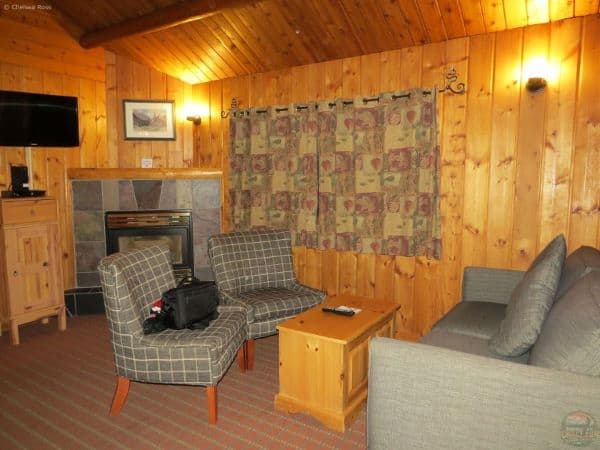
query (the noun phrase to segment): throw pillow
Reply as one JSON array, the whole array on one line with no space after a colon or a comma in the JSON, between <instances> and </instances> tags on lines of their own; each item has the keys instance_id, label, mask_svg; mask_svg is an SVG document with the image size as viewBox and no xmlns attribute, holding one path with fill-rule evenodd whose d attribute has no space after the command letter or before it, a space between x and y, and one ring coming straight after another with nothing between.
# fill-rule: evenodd
<instances>
[{"instance_id":1,"label":"throw pillow","mask_svg":"<svg viewBox=\"0 0 600 450\"><path fill-rule=\"evenodd\" d=\"M506 310L506 315L500 325L499 331L490 341L490 350L501 356L515 357L523 354L529 350L538 337L543 323L554 301L566 252L566 243L563 235L559 235L547 245L530 266L512 294Z\"/></svg>"},{"instance_id":2,"label":"throw pillow","mask_svg":"<svg viewBox=\"0 0 600 450\"><path fill-rule=\"evenodd\" d=\"M541 333L531 352L529 363L533 365L562 370L566 370L598 377L600 373L600 271L594 271L581 279L560 299L552 309L542 328Z\"/></svg>"},{"instance_id":3,"label":"throw pillow","mask_svg":"<svg viewBox=\"0 0 600 450\"><path fill-rule=\"evenodd\" d=\"M577 280L593 270L600 270L600 250L587 246L582 246L572 253L566 258L562 272L557 294L556 299L561 298Z\"/></svg>"}]
</instances>

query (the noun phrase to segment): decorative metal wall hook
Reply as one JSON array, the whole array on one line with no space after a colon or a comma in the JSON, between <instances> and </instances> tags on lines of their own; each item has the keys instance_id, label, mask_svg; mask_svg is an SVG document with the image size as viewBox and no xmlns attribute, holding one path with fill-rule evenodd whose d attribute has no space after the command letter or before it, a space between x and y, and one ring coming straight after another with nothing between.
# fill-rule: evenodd
<instances>
[{"instance_id":1,"label":"decorative metal wall hook","mask_svg":"<svg viewBox=\"0 0 600 450\"><path fill-rule=\"evenodd\" d=\"M466 85L464 82L460 82L453 86L453 84L457 82L459 76L454 66L450 66L446 72L445 75L447 82L444 88L438 91L440 92L449 91L455 94L464 94L466 91Z\"/></svg>"},{"instance_id":2,"label":"decorative metal wall hook","mask_svg":"<svg viewBox=\"0 0 600 450\"><path fill-rule=\"evenodd\" d=\"M221 118L227 118L231 112L237 110L239 107L240 102L238 98L234 96L231 100L230 110L222 110L221 113Z\"/></svg>"}]
</instances>

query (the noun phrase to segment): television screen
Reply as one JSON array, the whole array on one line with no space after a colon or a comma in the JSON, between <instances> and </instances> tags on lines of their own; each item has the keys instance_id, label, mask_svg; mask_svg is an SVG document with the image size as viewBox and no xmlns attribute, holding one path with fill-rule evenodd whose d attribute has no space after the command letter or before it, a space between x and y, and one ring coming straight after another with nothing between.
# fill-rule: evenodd
<instances>
[{"instance_id":1,"label":"television screen","mask_svg":"<svg viewBox=\"0 0 600 450\"><path fill-rule=\"evenodd\" d=\"M76 97L6 91L0 91L0 146L21 146L70 147L79 146L78 102Z\"/></svg>"}]
</instances>

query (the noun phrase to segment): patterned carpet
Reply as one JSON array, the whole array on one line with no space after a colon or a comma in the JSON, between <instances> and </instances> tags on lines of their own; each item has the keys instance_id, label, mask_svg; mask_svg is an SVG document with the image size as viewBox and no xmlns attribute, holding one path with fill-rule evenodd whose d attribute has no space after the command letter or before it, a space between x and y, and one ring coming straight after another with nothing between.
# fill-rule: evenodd
<instances>
[{"instance_id":1,"label":"patterned carpet","mask_svg":"<svg viewBox=\"0 0 600 450\"><path fill-rule=\"evenodd\" d=\"M330 430L311 417L301 414L290 415L276 411L273 406L273 399L278 389L277 356L277 336L257 340L254 371L241 374L235 362L218 386L219 414L217 426L208 426L205 389L201 387L158 385L133 383L126 404L118 417L109 417L108 412L114 389L114 373L112 355L105 318L101 315L69 318L67 332L56 331L56 321L50 320L50 325L32 324L21 327L21 345L11 347L5 332L0 339L0 448L5 449L84 449L224 449L361 449L366 447L365 410L344 434Z\"/></svg>"}]
</instances>

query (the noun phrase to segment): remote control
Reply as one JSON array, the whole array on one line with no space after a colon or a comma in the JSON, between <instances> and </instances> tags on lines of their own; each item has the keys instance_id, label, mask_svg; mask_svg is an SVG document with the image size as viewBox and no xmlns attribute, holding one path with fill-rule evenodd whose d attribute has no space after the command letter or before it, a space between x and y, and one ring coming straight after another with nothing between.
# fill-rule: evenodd
<instances>
[{"instance_id":1,"label":"remote control","mask_svg":"<svg viewBox=\"0 0 600 450\"><path fill-rule=\"evenodd\" d=\"M328 312L340 315L348 316L352 316L356 313L352 310L348 309L339 309L332 307L323 307L321 311Z\"/></svg>"}]
</instances>

